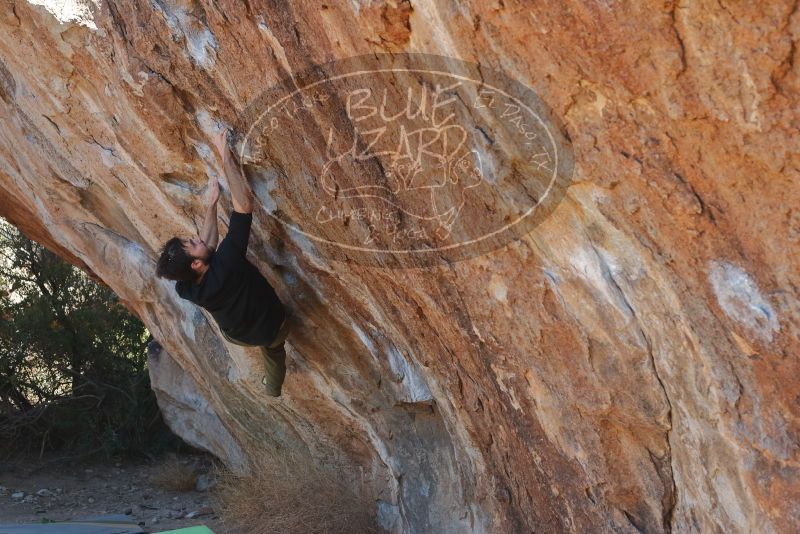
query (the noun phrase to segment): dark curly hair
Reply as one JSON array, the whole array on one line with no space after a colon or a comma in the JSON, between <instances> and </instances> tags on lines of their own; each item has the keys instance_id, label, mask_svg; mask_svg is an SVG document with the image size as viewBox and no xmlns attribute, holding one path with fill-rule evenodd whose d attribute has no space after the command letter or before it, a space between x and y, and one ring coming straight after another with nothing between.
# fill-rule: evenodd
<instances>
[{"instance_id":1,"label":"dark curly hair","mask_svg":"<svg viewBox=\"0 0 800 534\"><path fill-rule=\"evenodd\" d=\"M191 264L194 258L185 251L183 242L179 237L174 237L166 242L162 248L156 268L156 275L161 278L172 280L192 281L197 278L197 273L192 269Z\"/></svg>"}]
</instances>

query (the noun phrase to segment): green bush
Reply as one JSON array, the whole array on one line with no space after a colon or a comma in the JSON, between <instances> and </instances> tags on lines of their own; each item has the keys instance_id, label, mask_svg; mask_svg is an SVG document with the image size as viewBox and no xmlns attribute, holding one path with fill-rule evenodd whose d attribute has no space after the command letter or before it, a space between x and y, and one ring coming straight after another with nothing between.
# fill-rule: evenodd
<instances>
[{"instance_id":1,"label":"green bush","mask_svg":"<svg viewBox=\"0 0 800 534\"><path fill-rule=\"evenodd\" d=\"M150 336L141 322L124 307L110 289L94 281L79 269L65 262L42 246L28 239L6 221L0 219L0 454L65 450L77 453L151 453L175 446L180 441L171 434L161 419L146 369L146 346Z\"/></svg>"}]
</instances>

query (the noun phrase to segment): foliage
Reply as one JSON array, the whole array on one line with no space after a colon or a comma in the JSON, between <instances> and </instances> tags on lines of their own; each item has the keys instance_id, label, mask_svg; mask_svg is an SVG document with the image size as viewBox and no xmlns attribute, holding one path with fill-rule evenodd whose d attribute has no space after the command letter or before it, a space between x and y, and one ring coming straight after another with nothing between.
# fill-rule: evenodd
<instances>
[{"instance_id":1,"label":"foliage","mask_svg":"<svg viewBox=\"0 0 800 534\"><path fill-rule=\"evenodd\" d=\"M186 459L180 459L175 455L170 455L164 462L156 473L150 477L150 481L156 486L166 490L184 492L195 490L198 473L195 465L190 464Z\"/></svg>"},{"instance_id":2,"label":"foliage","mask_svg":"<svg viewBox=\"0 0 800 534\"><path fill-rule=\"evenodd\" d=\"M121 304L114 293L37 243L28 239L4 220L0 219L0 453L54 450L116 454L123 452L144 452L175 440L161 420L146 370L146 346L149 334L140 321Z\"/></svg>"},{"instance_id":3,"label":"foliage","mask_svg":"<svg viewBox=\"0 0 800 534\"><path fill-rule=\"evenodd\" d=\"M376 523L374 489L351 468L334 461L321 462L293 454L275 454L275 451L259 450L249 452L250 464L247 473L236 473L217 466L215 476L219 484L216 493L217 505L223 524L235 532L246 532L252 534L291 534L374 533L381 532Z\"/></svg>"}]
</instances>

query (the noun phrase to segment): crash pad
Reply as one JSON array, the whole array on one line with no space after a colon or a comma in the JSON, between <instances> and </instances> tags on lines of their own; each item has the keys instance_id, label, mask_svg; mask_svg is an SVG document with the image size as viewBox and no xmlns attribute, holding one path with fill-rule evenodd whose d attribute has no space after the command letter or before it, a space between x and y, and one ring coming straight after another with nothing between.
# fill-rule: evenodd
<instances>
[{"instance_id":1,"label":"crash pad","mask_svg":"<svg viewBox=\"0 0 800 534\"><path fill-rule=\"evenodd\" d=\"M0 524L0 534L131 534L141 534L145 532L139 525L130 521L130 517L123 515L107 515L98 517L93 517L77 520L40 523L20 524Z\"/></svg>"}]
</instances>

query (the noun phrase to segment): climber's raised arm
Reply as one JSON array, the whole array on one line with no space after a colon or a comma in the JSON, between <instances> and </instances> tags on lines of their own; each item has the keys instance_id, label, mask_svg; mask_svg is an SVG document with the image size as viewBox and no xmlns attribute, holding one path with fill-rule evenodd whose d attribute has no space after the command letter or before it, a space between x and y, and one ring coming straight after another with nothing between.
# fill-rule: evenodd
<instances>
[{"instance_id":1,"label":"climber's raised arm","mask_svg":"<svg viewBox=\"0 0 800 534\"><path fill-rule=\"evenodd\" d=\"M230 150L227 143L227 130L223 129L217 135L215 139L215 147L223 160L223 167L230 189L234 211L247 214L252 213L253 209L253 192L239 168L233 160Z\"/></svg>"},{"instance_id":2,"label":"climber's raised arm","mask_svg":"<svg viewBox=\"0 0 800 534\"><path fill-rule=\"evenodd\" d=\"M201 233L201 237L207 246L212 250L216 249L219 237L217 222L217 207L220 191L219 181L215 178L209 178L207 189L208 205Z\"/></svg>"},{"instance_id":3,"label":"climber's raised arm","mask_svg":"<svg viewBox=\"0 0 800 534\"><path fill-rule=\"evenodd\" d=\"M175 289L179 296L206 309L216 321L220 331L230 343L251 347L261 347L265 358L266 370L261 382L269 396L280 396L286 373L284 343L290 329L288 313L274 289L256 266L247 259L249 237L253 220L254 195L244 175L235 163L226 138L227 132L223 130L214 136L213 143L223 161L224 172L230 189L234 209L230 214L227 233L217 247L217 203L220 185L215 176L209 179L207 190L208 209L201 233L190 238L175 236L168 240L162 248L156 266L156 276L175 281Z\"/></svg>"}]
</instances>

